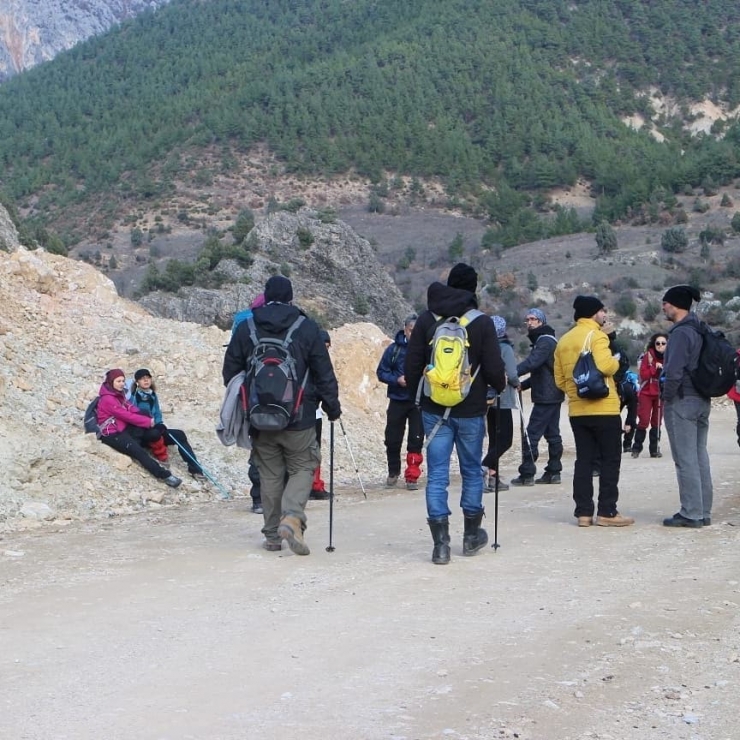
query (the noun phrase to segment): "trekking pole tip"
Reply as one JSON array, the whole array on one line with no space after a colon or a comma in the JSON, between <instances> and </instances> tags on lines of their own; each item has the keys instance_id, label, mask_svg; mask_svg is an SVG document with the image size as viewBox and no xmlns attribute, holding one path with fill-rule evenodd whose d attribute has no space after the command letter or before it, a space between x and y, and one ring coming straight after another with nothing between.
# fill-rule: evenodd
<instances>
[{"instance_id":1,"label":"trekking pole tip","mask_svg":"<svg viewBox=\"0 0 740 740\"><path fill-rule=\"evenodd\" d=\"M494 549L494 552L498 552L497 551L500 546L501 545L497 542L494 542L491 546L492 549Z\"/></svg>"},{"instance_id":2,"label":"trekking pole tip","mask_svg":"<svg viewBox=\"0 0 740 740\"><path fill-rule=\"evenodd\" d=\"M327 546L325 549L327 550L325 551L331 553L335 551L336 548L333 546Z\"/></svg>"}]
</instances>

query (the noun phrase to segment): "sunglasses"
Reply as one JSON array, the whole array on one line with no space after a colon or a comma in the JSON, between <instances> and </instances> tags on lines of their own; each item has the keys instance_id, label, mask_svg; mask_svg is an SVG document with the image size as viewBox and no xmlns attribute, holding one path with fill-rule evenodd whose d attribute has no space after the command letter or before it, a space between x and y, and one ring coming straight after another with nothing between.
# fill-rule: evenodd
<instances>
[{"instance_id":1,"label":"sunglasses","mask_svg":"<svg viewBox=\"0 0 740 740\"><path fill-rule=\"evenodd\" d=\"M667 342L665 341L656 341L655 344L655 346L666 346Z\"/></svg>"}]
</instances>

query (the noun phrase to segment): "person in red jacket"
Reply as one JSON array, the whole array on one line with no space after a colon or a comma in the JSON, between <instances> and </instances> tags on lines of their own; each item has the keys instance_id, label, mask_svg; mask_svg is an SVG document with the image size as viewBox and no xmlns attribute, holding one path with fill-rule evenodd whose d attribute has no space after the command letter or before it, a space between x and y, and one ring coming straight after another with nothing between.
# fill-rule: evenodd
<instances>
[{"instance_id":1,"label":"person in red jacket","mask_svg":"<svg viewBox=\"0 0 740 740\"><path fill-rule=\"evenodd\" d=\"M736 381L735 385L730 390L727 394L728 398L733 401L736 412L737 419L736 430L737 442L740 447L740 381ZM740 357L740 349L738 349L737 353Z\"/></svg>"},{"instance_id":2,"label":"person in red jacket","mask_svg":"<svg viewBox=\"0 0 740 740\"><path fill-rule=\"evenodd\" d=\"M125 373L117 368L108 371L99 391L99 401L97 407L97 418L102 442L117 451L128 456L137 461L156 478L163 480L168 486L176 488L182 481L161 465L148 454L143 445L161 440L162 432L155 428L155 419L144 413L136 406L125 398Z\"/></svg>"},{"instance_id":3,"label":"person in red jacket","mask_svg":"<svg viewBox=\"0 0 740 740\"><path fill-rule=\"evenodd\" d=\"M664 354L667 344L667 335L663 333L657 333L652 335L640 362L639 373L640 389L638 395L638 420L632 447L631 457L637 458L642 451L647 429L650 425L649 438L649 452L651 458L657 458L662 456L659 447L659 435L662 422L662 409L660 379L663 369Z\"/></svg>"}]
</instances>

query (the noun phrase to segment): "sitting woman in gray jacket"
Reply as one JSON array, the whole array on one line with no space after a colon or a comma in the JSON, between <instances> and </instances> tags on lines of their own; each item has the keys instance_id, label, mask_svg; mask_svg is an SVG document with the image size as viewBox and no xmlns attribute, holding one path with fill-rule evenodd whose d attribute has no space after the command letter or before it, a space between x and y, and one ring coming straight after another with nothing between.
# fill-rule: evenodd
<instances>
[{"instance_id":1,"label":"sitting woman in gray jacket","mask_svg":"<svg viewBox=\"0 0 740 740\"><path fill-rule=\"evenodd\" d=\"M516 407L516 393L520 382L517 373L517 365L513 346L506 333L506 322L503 317L496 315L492 317L496 330L507 379L507 385L500 395L498 425L496 421L496 392L489 388L488 399L489 406L486 417L488 436L488 451L481 464L487 477L487 489L491 491L495 490L496 476L499 476L498 490L509 490L509 485L500 480L499 467L499 458L512 447L513 439L513 417L512 412Z\"/></svg>"}]
</instances>

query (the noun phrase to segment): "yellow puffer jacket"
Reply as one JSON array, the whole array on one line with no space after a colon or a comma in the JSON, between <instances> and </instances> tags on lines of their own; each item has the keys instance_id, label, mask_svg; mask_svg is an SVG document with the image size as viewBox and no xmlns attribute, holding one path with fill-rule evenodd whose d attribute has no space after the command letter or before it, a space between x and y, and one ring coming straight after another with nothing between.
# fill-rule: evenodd
<instances>
[{"instance_id":1,"label":"yellow puffer jacket","mask_svg":"<svg viewBox=\"0 0 740 740\"><path fill-rule=\"evenodd\" d=\"M554 376L556 385L565 392L569 400L569 416L604 415L620 415L620 403L613 377L619 368L619 362L612 354L609 347L609 339L595 320L588 318L580 318L572 329L562 336L557 344L554 357ZM591 336L591 348L594 361L599 371L604 375L610 394L603 399L591 400L579 398L573 378L573 370L590 332L594 332Z\"/></svg>"}]
</instances>

